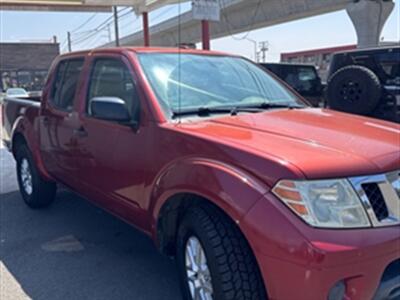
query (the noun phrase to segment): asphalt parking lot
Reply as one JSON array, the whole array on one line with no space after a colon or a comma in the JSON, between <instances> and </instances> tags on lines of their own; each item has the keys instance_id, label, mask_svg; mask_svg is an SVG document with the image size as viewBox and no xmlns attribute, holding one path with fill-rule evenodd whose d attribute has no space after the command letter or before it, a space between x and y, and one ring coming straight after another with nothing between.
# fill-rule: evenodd
<instances>
[{"instance_id":1,"label":"asphalt parking lot","mask_svg":"<svg viewBox=\"0 0 400 300\"><path fill-rule=\"evenodd\" d=\"M149 238L128 225L84 200L67 190L59 190L56 202L48 209L35 211L27 208L23 203L17 187L13 157L3 148L0 152L0 300L39 299L121 299L148 300L181 299L174 260L173 261L159 254Z\"/></svg>"}]
</instances>

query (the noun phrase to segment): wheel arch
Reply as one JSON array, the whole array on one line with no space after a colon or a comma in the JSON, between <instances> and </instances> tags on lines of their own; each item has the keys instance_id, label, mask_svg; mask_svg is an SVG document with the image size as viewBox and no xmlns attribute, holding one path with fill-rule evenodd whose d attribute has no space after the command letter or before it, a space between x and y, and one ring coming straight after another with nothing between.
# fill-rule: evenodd
<instances>
[{"instance_id":1,"label":"wheel arch","mask_svg":"<svg viewBox=\"0 0 400 300\"><path fill-rule=\"evenodd\" d=\"M40 145L38 139L39 135L38 130L40 130L27 120L24 116L20 116L15 120L14 125L11 132L11 138L10 149L15 159L19 146L26 145L33 157L36 166L41 176L48 181L54 181L52 177L49 175L44 166L42 158L40 154Z\"/></svg>"},{"instance_id":2,"label":"wheel arch","mask_svg":"<svg viewBox=\"0 0 400 300\"><path fill-rule=\"evenodd\" d=\"M185 192L187 193L180 193L172 195L169 199L166 200L164 204L161 208L158 216L156 228L156 237L157 245L160 251L161 252L169 256L174 256L176 251L176 247L175 242L177 231L179 226L180 220L183 216L186 210L192 205L200 205L200 203L212 203L211 201L205 198L194 193ZM185 201L187 199L195 200L193 202Z\"/></svg>"},{"instance_id":3,"label":"wheel arch","mask_svg":"<svg viewBox=\"0 0 400 300\"><path fill-rule=\"evenodd\" d=\"M229 219L232 223L236 224L236 227L246 240L247 239L240 225L240 220L235 219L234 217L222 208L214 201L196 193L192 192L184 192L172 196L165 202L160 211L157 221L157 245L161 253L170 256L175 256L175 241L180 222L188 208L195 207L212 207L220 212L219 213Z\"/></svg>"},{"instance_id":4,"label":"wheel arch","mask_svg":"<svg viewBox=\"0 0 400 300\"><path fill-rule=\"evenodd\" d=\"M164 170L156 181L153 190L150 211L152 215L152 229L153 237L162 253L169 255L174 255L174 245L176 232L179 225L179 221L187 208L196 205L211 205L215 207L235 223L239 224L242 219L251 208L269 189L266 185L262 183L248 173L235 167L230 166L220 162L206 159L188 159L171 165Z\"/></svg>"}]
</instances>

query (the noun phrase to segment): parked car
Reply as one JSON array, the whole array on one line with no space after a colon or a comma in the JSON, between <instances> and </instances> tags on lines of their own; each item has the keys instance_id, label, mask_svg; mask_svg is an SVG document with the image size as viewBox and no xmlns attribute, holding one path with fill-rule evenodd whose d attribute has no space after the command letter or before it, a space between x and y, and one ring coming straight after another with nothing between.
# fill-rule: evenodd
<instances>
[{"instance_id":1,"label":"parked car","mask_svg":"<svg viewBox=\"0 0 400 300\"><path fill-rule=\"evenodd\" d=\"M273 73L277 76L284 81L313 105L313 106L318 107L323 104L323 97L324 85L322 82L314 65L301 64L281 63L260 63L260 65Z\"/></svg>"},{"instance_id":2,"label":"parked car","mask_svg":"<svg viewBox=\"0 0 400 300\"><path fill-rule=\"evenodd\" d=\"M400 46L395 47L385 47L369 49L361 49L338 53L334 54L330 65L329 76L326 95L329 107L333 109L351 113L374 117L399 123L400 121Z\"/></svg>"},{"instance_id":3,"label":"parked car","mask_svg":"<svg viewBox=\"0 0 400 300\"><path fill-rule=\"evenodd\" d=\"M29 95L27 91L25 89L21 88L9 88L8 90L7 88L5 95L6 97L19 98L25 98L29 97Z\"/></svg>"},{"instance_id":4,"label":"parked car","mask_svg":"<svg viewBox=\"0 0 400 300\"><path fill-rule=\"evenodd\" d=\"M188 49L134 48L121 47L65 54L57 58L53 64L40 102L6 98L3 112L6 131L6 143L16 159L17 177L22 198L29 207L36 209L50 205L55 200L57 184L64 185L142 230L152 238L161 252L176 258L185 299L227 300L232 299L298 299L310 300L333 299L395 299L399 294L400 192L399 125L391 123L320 108L310 108L294 93L260 67L245 59L221 53Z\"/></svg>"}]
</instances>

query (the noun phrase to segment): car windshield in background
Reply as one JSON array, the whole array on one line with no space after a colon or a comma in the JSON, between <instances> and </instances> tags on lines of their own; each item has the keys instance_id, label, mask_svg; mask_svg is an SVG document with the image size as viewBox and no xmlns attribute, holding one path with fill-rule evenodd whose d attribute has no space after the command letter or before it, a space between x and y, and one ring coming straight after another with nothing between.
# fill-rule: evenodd
<instances>
[{"instance_id":1,"label":"car windshield in background","mask_svg":"<svg viewBox=\"0 0 400 300\"><path fill-rule=\"evenodd\" d=\"M14 89L8 89L7 91L7 95L11 95L9 96L16 95L25 95L28 93L23 89L16 88Z\"/></svg>"},{"instance_id":2,"label":"car windshield in background","mask_svg":"<svg viewBox=\"0 0 400 300\"><path fill-rule=\"evenodd\" d=\"M252 63L242 58L226 56L216 56L189 54L141 53L139 57L142 67L157 97L164 109L171 112L184 111L199 109L225 108L258 107L268 108L277 107L295 107L304 106L303 102L267 73Z\"/></svg>"}]
</instances>

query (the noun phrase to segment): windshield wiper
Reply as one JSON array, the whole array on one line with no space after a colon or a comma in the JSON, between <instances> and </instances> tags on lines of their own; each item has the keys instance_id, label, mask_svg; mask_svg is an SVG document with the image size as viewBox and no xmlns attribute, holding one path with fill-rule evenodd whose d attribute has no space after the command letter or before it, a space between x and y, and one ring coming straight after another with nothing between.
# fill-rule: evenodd
<instances>
[{"instance_id":1,"label":"windshield wiper","mask_svg":"<svg viewBox=\"0 0 400 300\"><path fill-rule=\"evenodd\" d=\"M268 102L264 102L262 103L255 104L251 104L241 107L248 108L269 109L281 108L296 109L300 108L304 108L307 106L295 104L297 105L289 104L278 103Z\"/></svg>"},{"instance_id":2,"label":"windshield wiper","mask_svg":"<svg viewBox=\"0 0 400 300\"><path fill-rule=\"evenodd\" d=\"M249 112L253 113L262 111L261 110L261 108L257 107L244 107L240 106L218 107L210 107L204 106L206 107L200 107L192 109L186 109L178 111L173 111L172 116L173 119L180 116L197 115L201 117L206 117L212 115L210 114L215 114L224 113L232 115L237 115L238 112Z\"/></svg>"},{"instance_id":3,"label":"windshield wiper","mask_svg":"<svg viewBox=\"0 0 400 300\"><path fill-rule=\"evenodd\" d=\"M280 108L284 108L293 109L302 108L306 107L302 105L284 104L268 102L263 102L263 103L243 105L231 106L210 107L206 106L190 109L185 109L178 111L172 111L172 118L174 119L177 117L183 116L196 115L202 117L206 117L212 114L224 114L224 113L232 115L236 115L240 112L246 112L255 113L263 111L261 110Z\"/></svg>"}]
</instances>

